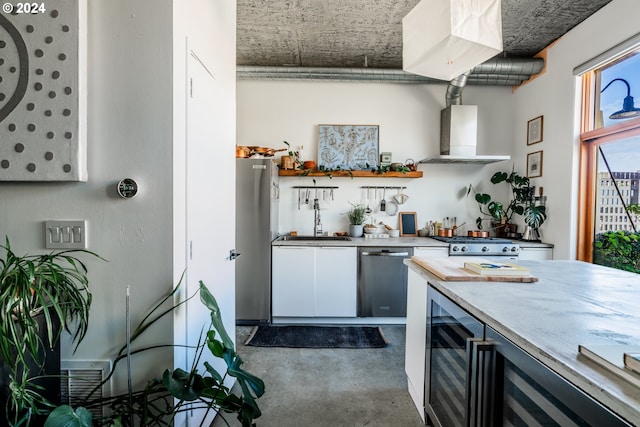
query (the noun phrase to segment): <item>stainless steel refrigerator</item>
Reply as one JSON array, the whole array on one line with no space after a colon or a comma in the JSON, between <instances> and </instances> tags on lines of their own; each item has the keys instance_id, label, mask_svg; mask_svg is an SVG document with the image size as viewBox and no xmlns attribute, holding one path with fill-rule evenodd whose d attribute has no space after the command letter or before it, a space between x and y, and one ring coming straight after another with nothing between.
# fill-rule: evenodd
<instances>
[{"instance_id":1,"label":"stainless steel refrigerator","mask_svg":"<svg viewBox=\"0 0 640 427\"><path fill-rule=\"evenodd\" d=\"M278 237L278 205L279 199L278 166L272 158L258 159L240 159L236 160L236 251L242 254L235 260L236 272L236 324L242 325L271 322L271 242Z\"/></svg>"}]
</instances>

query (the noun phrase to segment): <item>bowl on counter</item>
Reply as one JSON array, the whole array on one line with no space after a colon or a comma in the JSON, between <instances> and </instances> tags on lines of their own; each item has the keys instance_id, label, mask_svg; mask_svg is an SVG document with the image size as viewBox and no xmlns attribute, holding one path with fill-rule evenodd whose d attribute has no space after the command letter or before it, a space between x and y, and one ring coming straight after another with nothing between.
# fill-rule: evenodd
<instances>
[{"instance_id":1,"label":"bowl on counter","mask_svg":"<svg viewBox=\"0 0 640 427\"><path fill-rule=\"evenodd\" d=\"M363 229L365 234L377 234L382 232L381 227L375 226L375 225L367 227L366 224Z\"/></svg>"},{"instance_id":2,"label":"bowl on counter","mask_svg":"<svg viewBox=\"0 0 640 427\"><path fill-rule=\"evenodd\" d=\"M387 232L389 235L389 237L399 237L399 230L395 229L391 229L393 230L388 230Z\"/></svg>"}]
</instances>

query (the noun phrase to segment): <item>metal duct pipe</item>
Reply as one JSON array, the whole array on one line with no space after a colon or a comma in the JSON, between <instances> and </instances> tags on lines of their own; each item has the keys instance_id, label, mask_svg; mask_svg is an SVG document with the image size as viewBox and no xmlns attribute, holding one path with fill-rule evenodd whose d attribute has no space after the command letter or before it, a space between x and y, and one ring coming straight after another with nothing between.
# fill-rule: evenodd
<instances>
[{"instance_id":1,"label":"metal duct pipe","mask_svg":"<svg viewBox=\"0 0 640 427\"><path fill-rule=\"evenodd\" d=\"M544 60L539 58L528 59L518 58L509 59L505 58L500 59L495 58L479 65L467 72L450 81L447 89L445 98L447 107L451 105L458 105L462 103L462 92L467 83L469 76L474 74L478 81L485 80L487 85L492 80L496 86L504 82L500 79L492 79L491 75L500 75L507 76L506 81L514 81L516 76L524 77L520 82L529 79L531 75L539 73L542 69L544 65Z\"/></svg>"},{"instance_id":2,"label":"metal duct pipe","mask_svg":"<svg viewBox=\"0 0 640 427\"><path fill-rule=\"evenodd\" d=\"M462 102L462 92L467 83L468 78L471 73L471 70L469 70L449 82L446 93L446 107L453 105L460 105Z\"/></svg>"},{"instance_id":3,"label":"metal duct pipe","mask_svg":"<svg viewBox=\"0 0 640 427\"><path fill-rule=\"evenodd\" d=\"M236 76L238 80L250 79L289 80L289 79L320 80L350 81L433 84L444 83L444 81L408 73L399 69L351 68L306 67L241 66L237 66ZM467 83L473 85L515 86L542 70L545 62L541 59L520 59L496 58L474 67L469 76Z\"/></svg>"}]
</instances>

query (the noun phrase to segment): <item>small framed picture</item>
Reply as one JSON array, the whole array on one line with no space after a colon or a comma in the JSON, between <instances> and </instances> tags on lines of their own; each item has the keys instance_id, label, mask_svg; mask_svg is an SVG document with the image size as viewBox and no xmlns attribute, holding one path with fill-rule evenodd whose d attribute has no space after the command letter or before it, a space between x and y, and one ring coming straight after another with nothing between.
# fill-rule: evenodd
<instances>
[{"instance_id":1,"label":"small framed picture","mask_svg":"<svg viewBox=\"0 0 640 427\"><path fill-rule=\"evenodd\" d=\"M543 116L540 116L528 121L527 130L527 145L530 145L541 142L543 139Z\"/></svg>"},{"instance_id":2,"label":"small framed picture","mask_svg":"<svg viewBox=\"0 0 640 427\"><path fill-rule=\"evenodd\" d=\"M541 177L542 175L543 155L543 151L538 151L527 154L527 178L534 178Z\"/></svg>"},{"instance_id":3,"label":"small framed picture","mask_svg":"<svg viewBox=\"0 0 640 427\"><path fill-rule=\"evenodd\" d=\"M417 227L417 219L416 212L400 212L399 214L400 236L418 236Z\"/></svg>"}]
</instances>

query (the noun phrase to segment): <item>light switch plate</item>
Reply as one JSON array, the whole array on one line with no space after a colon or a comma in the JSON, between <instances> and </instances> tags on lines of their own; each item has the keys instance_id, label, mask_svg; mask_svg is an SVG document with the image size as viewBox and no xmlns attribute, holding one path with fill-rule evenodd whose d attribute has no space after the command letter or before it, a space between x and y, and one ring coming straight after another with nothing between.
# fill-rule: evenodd
<instances>
[{"instance_id":1,"label":"light switch plate","mask_svg":"<svg viewBox=\"0 0 640 427\"><path fill-rule=\"evenodd\" d=\"M54 220L45 221L45 248L52 249L87 249L87 224L86 220L66 220L64 221Z\"/></svg>"}]
</instances>

